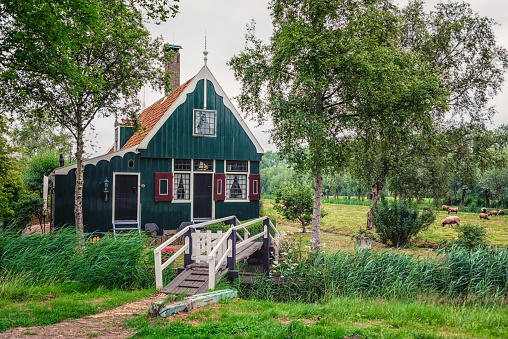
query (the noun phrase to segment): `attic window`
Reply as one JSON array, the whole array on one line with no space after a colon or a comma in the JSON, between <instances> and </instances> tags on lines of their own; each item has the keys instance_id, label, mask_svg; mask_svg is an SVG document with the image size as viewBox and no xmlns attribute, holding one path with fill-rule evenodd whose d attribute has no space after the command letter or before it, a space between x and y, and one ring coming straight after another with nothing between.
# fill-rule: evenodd
<instances>
[{"instance_id":1,"label":"attic window","mask_svg":"<svg viewBox=\"0 0 508 339\"><path fill-rule=\"evenodd\" d=\"M216 136L216 118L217 112L216 110L212 110L194 109L194 117L193 115L194 122L193 127L194 125L194 132L193 130L195 136Z\"/></svg>"},{"instance_id":2,"label":"attic window","mask_svg":"<svg viewBox=\"0 0 508 339\"><path fill-rule=\"evenodd\" d=\"M131 158L131 160L129 160L128 165L129 168L133 168L134 166L134 162Z\"/></svg>"}]
</instances>

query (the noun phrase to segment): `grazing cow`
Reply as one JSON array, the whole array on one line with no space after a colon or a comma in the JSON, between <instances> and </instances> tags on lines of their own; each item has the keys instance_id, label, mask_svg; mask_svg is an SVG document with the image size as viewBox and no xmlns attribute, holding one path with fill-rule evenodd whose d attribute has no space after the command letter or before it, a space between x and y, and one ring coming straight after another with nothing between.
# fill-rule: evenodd
<instances>
[{"instance_id":1,"label":"grazing cow","mask_svg":"<svg viewBox=\"0 0 508 339\"><path fill-rule=\"evenodd\" d=\"M487 214L485 213L480 213L479 216L480 219L483 219L490 220Z\"/></svg>"},{"instance_id":2,"label":"grazing cow","mask_svg":"<svg viewBox=\"0 0 508 339\"><path fill-rule=\"evenodd\" d=\"M449 216L444 219L441 224L442 224L442 228L443 227L448 224L451 225L451 224L455 224L459 225L460 221L459 217L457 216Z\"/></svg>"},{"instance_id":3,"label":"grazing cow","mask_svg":"<svg viewBox=\"0 0 508 339\"><path fill-rule=\"evenodd\" d=\"M486 213L487 212L487 208L486 207L482 207L481 209L481 213Z\"/></svg>"},{"instance_id":4,"label":"grazing cow","mask_svg":"<svg viewBox=\"0 0 508 339\"><path fill-rule=\"evenodd\" d=\"M491 210L490 212L489 210L488 216L495 215L497 216L498 214L499 213L495 210Z\"/></svg>"},{"instance_id":5,"label":"grazing cow","mask_svg":"<svg viewBox=\"0 0 508 339\"><path fill-rule=\"evenodd\" d=\"M448 210L449 206L447 205L442 205L442 209L446 211Z\"/></svg>"},{"instance_id":6,"label":"grazing cow","mask_svg":"<svg viewBox=\"0 0 508 339\"><path fill-rule=\"evenodd\" d=\"M425 211L429 211L431 209L427 206L423 206L423 210Z\"/></svg>"},{"instance_id":7,"label":"grazing cow","mask_svg":"<svg viewBox=\"0 0 508 339\"><path fill-rule=\"evenodd\" d=\"M504 215L505 214L504 210L499 210L498 215Z\"/></svg>"},{"instance_id":8,"label":"grazing cow","mask_svg":"<svg viewBox=\"0 0 508 339\"><path fill-rule=\"evenodd\" d=\"M448 210L448 214L450 214L450 212L455 212L457 215L458 213L459 208L457 207L449 207Z\"/></svg>"}]
</instances>

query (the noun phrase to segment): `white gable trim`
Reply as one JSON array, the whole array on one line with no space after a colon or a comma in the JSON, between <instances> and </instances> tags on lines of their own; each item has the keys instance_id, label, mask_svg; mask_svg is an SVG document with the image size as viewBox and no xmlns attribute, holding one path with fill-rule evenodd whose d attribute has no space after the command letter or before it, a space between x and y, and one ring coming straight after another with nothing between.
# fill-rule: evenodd
<instances>
[{"instance_id":1,"label":"white gable trim","mask_svg":"<svg viewBox=\"0 0 508 339\"><path fill-rule=\"evenodd\" d=\"M231 102L207 66L203 66L203 67L187 86L185 89L168 109L137 147L138 150L147 148L150 141L179 106L185 102L187 98L187 94L193 93L199 80L204 79L211 81L214 86L216 93L223 98L224 105L232 112L234 116L255 146L257 153L264 153L264 150Z\"/></svg>"},{"instance_id":2,"label":"white gable trim","mask_svg":"<svg viewBox=\"0 0 508 339\"><path fill-rule=\"evenodd\" d=\"M83 166L90 165L97 165L97 163L103 160L110 161L112 158L117 156L122 157L127 153L131 152L138 153L135 146L115 152L110 153L94 158L87 160L83 162ZM67 166L61 167L54 170L50 175L67 175L71 170L76 169L77 165L73 164Z\"/></svg>"}]
</instances>

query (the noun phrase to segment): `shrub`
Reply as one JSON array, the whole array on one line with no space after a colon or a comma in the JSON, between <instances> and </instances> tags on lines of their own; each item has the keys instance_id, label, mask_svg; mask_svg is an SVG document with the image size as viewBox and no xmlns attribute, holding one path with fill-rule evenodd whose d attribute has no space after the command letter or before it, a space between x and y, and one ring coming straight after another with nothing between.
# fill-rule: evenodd
<instances>
[{"instance_id":1,"label":"shrub","mask_svg":"<svg viewBox=\"0 0 508 339\"><path fill-rule=\"evenodd\" d=\"M379 236L381 242L392 246L401 247L407 245L411 238L423 230L427 229L435 219L435 213L428 211L422 211L407 201L398 202L395 199L390 201L383 198L372 210L372 217L376 232Z\"/></svg>"},{"instance_id":2,"label":"shrub","mask_svg":"<svg viewBox=\"0 0 508 339\"><path fill-rule=\"evenodd\" d=\"M12 217L8 224L9 228L20 229L24 229L32 220L36 216L41 219L43 207L43 199L36 193L30 193L22 196L19 201L13 204L13 208L15 212Z\"/></svg>"},{"instance_id":3,"label":"shrub","mask_svg":"<svg viewBox=\"0 0 508 339\"><path fill-rule=\"evenodd\" d=\"M481 247L485 248L489 245L486 240L486 230L480 226L477 225L464 223L459 226L455 226L458 232L458 238L455 243L459 246L468 249L472 249L476 247Z\"/></svg>"}]
</instances>

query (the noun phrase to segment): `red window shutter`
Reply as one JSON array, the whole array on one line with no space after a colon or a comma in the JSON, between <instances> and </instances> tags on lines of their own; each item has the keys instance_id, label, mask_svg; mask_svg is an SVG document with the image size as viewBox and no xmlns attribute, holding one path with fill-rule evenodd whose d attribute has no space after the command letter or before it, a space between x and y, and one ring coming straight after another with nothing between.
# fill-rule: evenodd
<instances>
[{"instance_id":1,"label":"red window shutter","mask_svg":"<svg viewBox=\"0 0 508 339\"><path fill-rule=\"evenodd\" d=\"M226 183L226 179L225 181L226 175L223 173L215 173L214 176L214 200L225 200L226 195L226 191L225 187Z\"/></svg>"},{"instance_id":2,"label":"red window shutter","mask_svg":"<svg viewBox=\"0 0 508 339\"><path fill-rule=\"evenodd\" d=\"M167 172L154 172L154 199L156 202L161 201L173 201L173 173Z\"/></svg>"},{"instance_id":3,"label":"red window shutter","mask_svg":"<svg viewBox=\"0 0 508 339\"><path fill-rule=\"evenodd\" d=\"M249 199L252 200L259 200L260 198L260 174L250 174L250 192Z\"/></svg>"}]
</instances>

